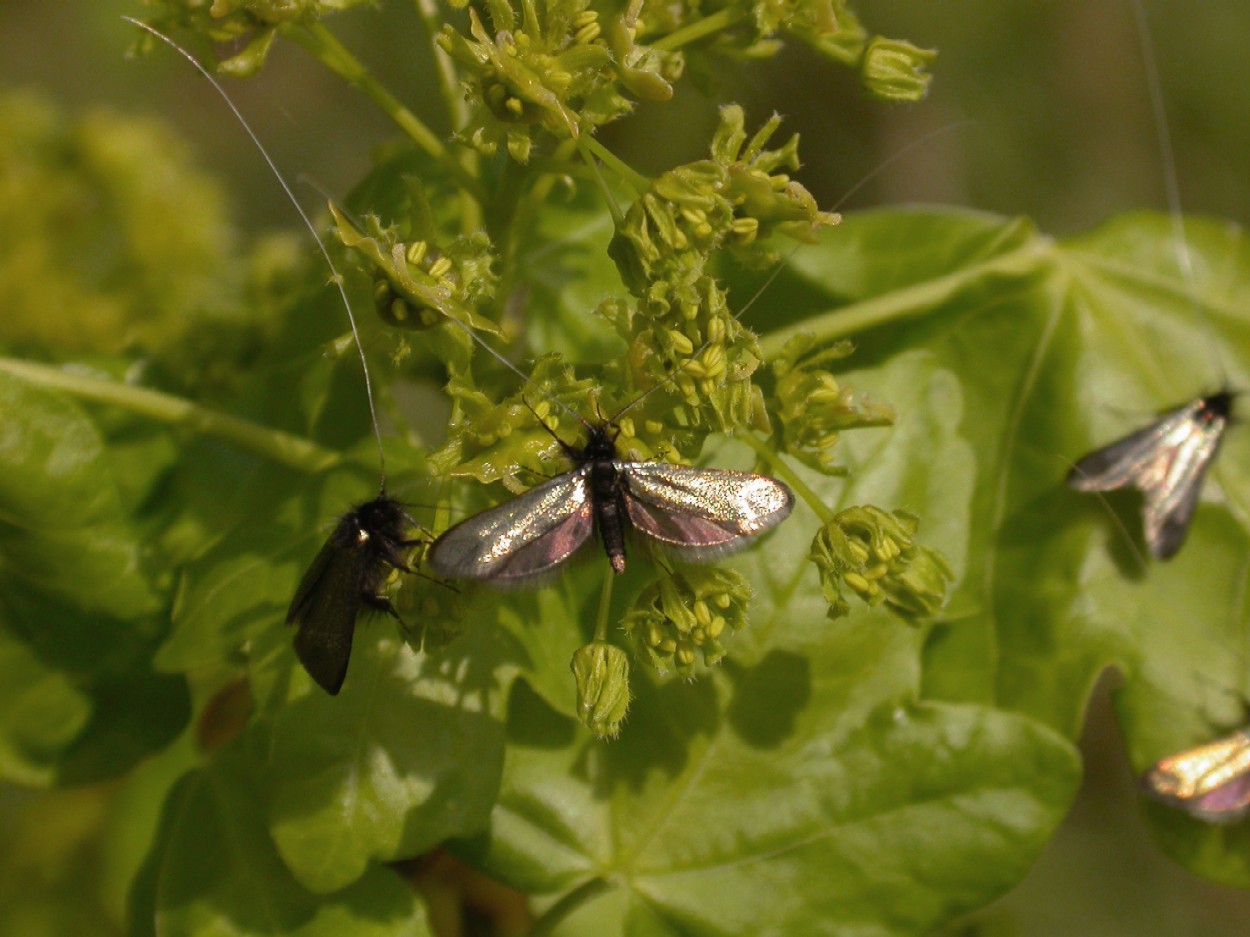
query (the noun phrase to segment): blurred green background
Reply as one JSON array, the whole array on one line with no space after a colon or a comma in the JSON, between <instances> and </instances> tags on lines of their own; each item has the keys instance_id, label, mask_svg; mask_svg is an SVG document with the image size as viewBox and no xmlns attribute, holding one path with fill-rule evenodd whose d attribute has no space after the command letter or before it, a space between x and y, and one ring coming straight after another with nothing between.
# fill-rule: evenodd
<instances>
[{"instance_id":1,"label":"blurred green background","mask_svg":"<svg viewBox=\"0 0 1250 937\"><path fill-rule=\"evenodd\" d=\"M728 96L745 104L753 124L777 109L786 114L786 128L802 134L803 181L825 205L846 209L930 201L1032 217L1046 233L1068 235L1130 208L1167 208L1165 174L1133 12L1127 0L962 0L880 0L855 6L872 31L940 49L932 93L922 105L887 106L861 98L855 77L798 47L733 75ZM994 907L947 930L949 935L1230 935L1250 933L1250 896L1199 881L1161 858L1138 819L1139 803L1107 701L1111 677L1097 695L1084 740L1088 779L1071 816L1025 885ZM135 33L119 16L144 12L134 0L0 0L0 91L20 87L39 91L73 114L96 108L150 115L177 125L205 168L221 178L241 225L252 230L294 227L292 209L236 123L185 62L162 50L143 62L125 59ZM1250 219L1250 107L1243 62L1250 31L1250 4L1235 0L1201 3L1147 2L1184 209L1239 221ZM279 43L260 78L228 87L290 178L305 174L339 197L367 171L371 149L397 135L385 118L291 44ZM89 836L107 791L91 790L35 795L9 787L0 795L0 904L74 875L93 876L102 858L91 853ZM421 35L406 3L394 0L377 10L361 10L335 19L334 31L407 103L444 131ZM698 156L714 119L710 101L686 85L672 105L641 109L634 126L615 126L604 141L646 171ZM30 934L101 933L99 911L86 896L82 906L30 918Z\"/></svg>"}]
</instances>

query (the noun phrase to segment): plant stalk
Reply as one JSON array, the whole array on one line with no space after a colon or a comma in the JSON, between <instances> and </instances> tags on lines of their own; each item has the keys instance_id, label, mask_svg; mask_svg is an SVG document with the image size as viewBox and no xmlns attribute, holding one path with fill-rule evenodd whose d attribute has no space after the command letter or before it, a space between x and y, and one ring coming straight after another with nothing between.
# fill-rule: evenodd
<instances>
[{"instance_id":1,"label":"plant stalk","mask_svg":"<svg viewBox=\"0 0 1250 937\"><path fill-rule=\"evenodd\" d=\"M327 470L343 461L341 454L321 447L309 440L202 407L176 396L64 370L50 365L10 358L0 358L0 370L37 386L58 390L80 399L115 406L150 418L158 422L187 429L195 433L224 441L242 450L298 471L313 474Z\"/></svg>"}]
</instances>

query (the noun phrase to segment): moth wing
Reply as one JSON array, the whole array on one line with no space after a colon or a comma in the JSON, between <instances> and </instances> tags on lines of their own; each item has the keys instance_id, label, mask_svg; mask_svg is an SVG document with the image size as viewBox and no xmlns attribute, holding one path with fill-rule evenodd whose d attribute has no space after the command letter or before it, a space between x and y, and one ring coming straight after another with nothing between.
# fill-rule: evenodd
<instances>
[{"instance_id":1,"label":"moth wing","mask_svg":"<svg viewBox=\"0 0 1250 937\"><path fill-rule=\"evenodd\" d=\"M369 556L363 546L339 544L333 536L319 552L305 573L287 614L287 623L297 624L294 647L298 659L313 679L329 694L337 695L346 676Z\"/></svg>"},{"instance_id":2,"label":"moth wing","mask_svg":"<svg viewBox=\"0 0 1250 937\"><path fill-rule=\"evenodd\" d=\"M787 517L793 505L793 496L787 486L767 476L727 470L693 468L660 463L616 462L615 466L624 481L623 488L627 512L634 527L689 559L704 559L745 546L752 538L774 527Z\"/></svg>"},{"instance_id":3,"label":"moth wing","mask_svg":"<svg viewBox=\"0 0 1250 937\"><path fill-rule=\"evenodd\" d=\"M506 502L468 518L446 531L432 543L425 559L433 571L448 578L484 580L501 586L521 585L544 575L566 560L588 540L593 530L593 505L586 477L588 471L583 467L556 477Z\"/></svg>"},{"instance_id":4,"label":"moth wing","mask_svg":"<svg viewBox=\"0 0 1250 937\"><path fill-rule=\"evenodd\" d=\"M1146 543L1155 559L1167 559L1174 555L1183 544L1198 500L1205 474L1215 455L1222 437L1224 423L1206 425L1194 419L1183 437L1177 438L1169 449L1167 464L1159 466L1160 475L1155 485L1143 488L1145 499L1143 514Z\"/></svg>"},{"instance_id":5,"label":"moth wing","mask_svg":"<svg viewBox=\"0 0 1250 937\"><path fill-rule=\"evenodd\" d=\"M1243 730L1226 737L1163 759L1146 772L1142 779L1147 790L1156 798L1185 810L1198 818L1217 823L1232 822L1250 810L1250 734Z\"/></svg>"},{"instance_id":6,"label":"moth wing","mask_svg":"<svg viewBox=\"0 0 1250 937\"><path fill-rule=\"evenodd\" d=\"M1192 404L1170 412L1157 421L1085 456L1074 465L1068 475L1067 484L1074 489L1084 491L1108 491L1131 485L1146 489L1150 479L1166 469L1165 463L1171 460L1169 449L1174 444L1176 436L1192 423Z\"/></svg>"},{"instance_id":7,"label":"moth wing","mask_svg":"<svg viewBox=\"0 0 1250 937\"><path fill-rule=\"evenodd\" d=\"M1241 818L1250 808L1250 772L1231 780L1194 800L1187 808L1190 813L1199 818L1216 823L1229 823Z\"/></svg>"}]
</instances>

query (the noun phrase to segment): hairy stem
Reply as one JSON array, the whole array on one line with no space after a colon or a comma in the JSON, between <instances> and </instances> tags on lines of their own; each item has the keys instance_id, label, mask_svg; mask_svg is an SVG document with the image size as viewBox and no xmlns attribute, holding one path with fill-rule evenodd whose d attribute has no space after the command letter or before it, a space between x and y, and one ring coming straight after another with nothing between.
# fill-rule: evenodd
<instances>
[{"instance_id":1,"label":"hairy stem","mask_svg":"<svg viewBox=\"0 0 1250 937\"><path fill-rule=\"evenodd\" d=\"M413 0L414 6L426 32L438 80L439 92L446 108L453 132L465 127L469 118L467 105L459 86L459 78L454 61L438 44L436 40L443 21L441 13L434 0ZM470 193L462 189L459 193L461 232L467 234L477 230L482 225L482 206ZM460 148L456 159L466 172L474 178L479 178L479 158L476 152L467 148Z\"/></svg>"},{"instance_id":2,"label":"hairy stem","mask_svg":"<svg viewBox=\"0 0 1250 937\"><path fill-rule=\"evenodd\" d=\"M649 44L652 48L663 51L671 51L693 42L697 41L736 24L747 17L747 8L731 8L727 7L691 23Z\"/></svg>"},{"instance_id":3,"label":"hairy stem","mask_svg":"<svg viewBox=\"0 0 1250 937\"><path fill-rule=\"evenodd\" d=\"M321 472L339 463L342 458L340 454L323 448L308 440L199 406L176 396L63 370L49 365L0 357L0 369L31 384L64 392L80 399L111 405L148 417L159 422L188 429L198 434L221 440L272 462L310 474Z\"/></svg>"},{"instance_id":4,"label":"hairy stem","mask_svg":"<svg viewBox=\"0 0 1250 937\"><path fill-rule=\"evenodd\" d=\"M371 75L360 61L353 56L323 24L314 23L300 28L283 27L283 33L298 43L334 72L362 92L387 115L422 149L439 162L464 190L470 192L479 204L486 202L486 194L478 179L469 173L448 151L442 140Z\"/></svg>"},{"instance_id":5,"label":"hairy stem","mask_svg":"<svg viewBox=\"0 0 1250 937\"><path fill-rule=\"evenodd\" d=\"M766 359L778 354L789 340L798 334L814 335L822 344L848 337L882 325L928 315L950 301L967 287L982 287L986 277L1024 278L1037 272L1042 265L1053 262L1051 244L1044 239L1034 238L1020 248L938 278L807 317L799 324L772 331L760 337L760 345Z\"/></svg>"}]
</instances>

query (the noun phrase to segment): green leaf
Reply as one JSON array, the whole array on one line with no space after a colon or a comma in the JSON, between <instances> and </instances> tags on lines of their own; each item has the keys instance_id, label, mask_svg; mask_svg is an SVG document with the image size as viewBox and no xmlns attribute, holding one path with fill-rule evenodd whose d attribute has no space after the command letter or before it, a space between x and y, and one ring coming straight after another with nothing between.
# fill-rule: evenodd
<instances>
[{"instance_id":1,"label":"green leaf","mask_svg":"<svg viewBox=\"0 0 1250 937\"><path fill-rule=\"evenodd\" d=\"M240 743L220 752L212 764L185 777L172 792L163 819L155 877L155 917L157 932L164 937L229 934L245 935L286 934L302 937L424 937L430 933L414 893L392 871L373 868L350 887L331 895L315 895L301 887L284 865L266 832L260 776L263 763L255 758L256 739L243 738Z\"/></svg>"},{"instance_id":2,"label":"green leaf","mask_svg":"<svg viewBox=\"0 0 1250 937\"><path fill-rule=\"evenodd\" d=\"M25 678L14 676L0 722L24 725L19 735L10 734L10 769L44 775L54 764L61 779L81 781L116 774L175 736L185 723L189 711L183 679L152 674L149 663L153 645L165 624L155 613L163 604L145 574L149 565L141 538L123 507L112 463L99 433L79 408L59 393L45 391L0 372L0 408L8 415L0 432L0 608L9 635L26 643L30 653L12 649L9 662L25 661ZM41 718L33 720L23 714L33 692L40 698ZM83 700L90 700L90 713L84 721ZM76 723L81 729L72 739L67 732Z\"/></svg>"},{"instance_id":3,"label":"green leaf","mask_svg":"<svg viewBox=\"0 0 1250 937\"><path fill-rule=\"evenodd\" d=\"M312 892L333 892L359 879L373 862L415 857L448 838L476 832L485 825L496 795L503 754L503 727L490 701L498 694L470 692L455 672L445 672L436 659L414 654L406 645L379 635L377 628L390 629L379 621L372 630L358 627L351 669L340 696L329 697L316 688L283 708L274 719L269 766L272 773L270 824L276 846L298 880Z\"/></svg>"},{"instance_id":4,"label":"green leaf","mask_svg":"<svg viewBox=\"0 0 1250 937\"><path fill-rule=\"evenodd\" d=\"M59 394L42 390L0 371L0 412L7 414L0 429L0 563L5 581L15 581L70 602L82 610L123 617L152 612L158 602L143 572L142 548L122 509L120 494L98 432L77 406Z\"/></svg>"},{"instance_id":5,"label":"green leaf","mask_svg":"<svg viewBox=\"0 0 1250 937\"><path fill-rule=\"evenodd\" d=\"M616 266L607 253L614 231L612 219L600 200L565 197L558 187L538 218L538 230L522 242L517 266L526 271L530 289L528 305L543 312L535 317L526 337L531 347L544 353L555 351L577 360L603 360L622 353L623 347L607 323L595 316L593 311L606 298L624 294Z\"/></svg>"},{"instance_id":6,"label":"green leaf","mask_svg":"<svg viewBox=\"0 0 1250 937\"><path fill-rule=\"evenodd\" d=\"M817 919L829 928L881 934L917 934L994 897L1022 876L1067 808L1080 773L1075 747L1035 720L984 706L917 702L925 633L876 610L830 624L815 572L802 561L816 521L804 504L766 542L733 562L755 586L749 625L729 642L723 666L693 684L658 681L635 667L635 700L617 743L597 744L519 683L509 708L510 753L489 839L464 845L466 852L527 892L568 896L606 879L607 891L590 898L598 925L627 933L730 934L768 930L801 934ZM960 432L959 380L922 352L903 354L881 390L899 406L904 444L883 428L847 433L854 469L850 485L810 471L803 476L830 507L864 502L903 503L933 524L921 528L920 540L938 544L959 570L968 564L956 535L968 519L948 510L972 498L974 458ZM740 468L738 449L729 445L707 455L708 464ZM847 378L859 388L871 379L862 372ZM550 605L541 627L553 626Z\"/></svg>"},{"instance_id":7,"label":"green leaf","mask_svg":"<svg viewBox=\"0 0 1250 937\"><path fill-rule=\"evenodd\" d=\"M43 665L25 644L15 640L0 628L0 777L27 785L43 785L54 779L59 760L90 718L90 699L65 675Z\"/></svg>"},{"instance_id":8,"label":"green leaf","mask_svg":"<svg viewBox=\"0 0 1250 937\"><path fill-rule=\"evenodd\" d=\"M933 457L935 484L971 469L971 499L922 512L926 528L958 517L969 547L963 582L925 650L925 696L986 703L1028 713L1075 738L1095 678L1107 666L1124 673L1115 700L1134 770L1141 771L1160 757L1223 734L1243 721L1246 603L1250 439L1234 424L1209 478L1186 546L1170 563L1147 561L1141 539L1140 497L1118 493L1106 500L1069 491L1062 482L1073 461L1225 382L1243 387L1248 368L1250 272L1245 236L1232 226L1193 220L1186 225L1194 276L1182 269L1171 219L1150 215L1122 217L1070 242L1053 242L1012 221L951 213L880 212L848 220L836 237L796 260L795 289L804 327L829 339L853 332L859 346L855 365L886 374L887 398L908 413L889 377L907 357L924 356L956 379L943 393L975 458L965 470ZM1240 838L1184 817L1153 810L1150 815L1167 847L1191 867L1219 880L1250 886ZM889 441L910 456L927 450L897 436ZM786 331L766 336L765 348L780 348ZM949 538L931 540L951 556Z\"/></svg>"}]
</instances>

